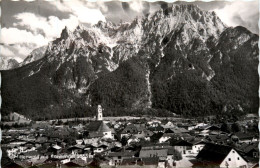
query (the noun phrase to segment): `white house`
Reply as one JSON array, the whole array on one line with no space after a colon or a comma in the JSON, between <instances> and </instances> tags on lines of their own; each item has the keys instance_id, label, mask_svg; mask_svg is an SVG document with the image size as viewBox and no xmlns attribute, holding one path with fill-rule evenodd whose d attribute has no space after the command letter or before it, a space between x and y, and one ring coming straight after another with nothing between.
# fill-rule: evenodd
<instances>
[{"instance_id":1,"label":"white house","mask_svg":"<svg viewBox=\"0 0 260 168\"><path fill-rule=\"evenodd\" d=\"M159 143L163 143L170 139L171 139L171 137L175 134L169 133L164 133L162 137L159 139Z\"/></svg>"},{"instance_id":2,"label":"white house","mask_svg":"<svg viewBox=\"0 0 260 168\"><path fill-rule=\"evenodd\" d=\"M246 168L248 167L247 163L244 159L236 150L232 149L222 162L221 161L220 167L226 168L227 167L235 167Z\"/></svg>"},{"instance_id":3,"label":"white house","mask_svg":"<svg viewBox=\"0 0 260 168\"><path fill-rule=\"evenodd\" d=\"M169 121L164 125L161 126L165 129L172 128L178 127L171 122Z\"/></svg>"},{"instance_id":4,"label":"white house","mask_svg":"<svg viewBox=\"0 0 260 168\"><path fill-rule=\"evenodd\" d=\"M199 141L199 142L194 143L192 147L192 153L196 155L204 148L205 144L203 141Z\"/></svg>"},{"instance_id":5,"label":"white house","mask_svg":"<svg viewBox=\"0 0 260 168\"><path fill-rule=\"evenodd\" d=\"M222 168L232 168L236 167L243 168L248 168L248 165L246 160L235 150L232 147L228 146L215 144L207 143L204 147L199 153L196 158L199 161L205 166L205 165L210 166L214 166Z\"/></svg>"}]
</instances>

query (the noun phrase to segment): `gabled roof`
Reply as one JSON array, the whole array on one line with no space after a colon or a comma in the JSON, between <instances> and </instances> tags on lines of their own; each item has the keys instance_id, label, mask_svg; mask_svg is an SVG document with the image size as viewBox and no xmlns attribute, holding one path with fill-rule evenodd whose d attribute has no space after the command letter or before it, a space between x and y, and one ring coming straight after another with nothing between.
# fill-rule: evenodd
<instances>
[{"instance_id":1,"label":"gabled roof","mask_svg":"<svg viewBox=\"0 0 260 168\"><path fill-rule=\"evenodd\" d=\"M61 147L57 145L55 145L53 146L51 147L57 150L61 149Z\"/></svg>"},{"instance_id":2,"label":"gabled roof","mask_svg":"<svg viewBox=\"0 0 260 168\"><path fill-rule=\"evenodd\" d=\"M171 144L173 146L192 146L193 144L185 140L184 140L180 139L182 140L172 141Z\"/></svg>"},{"instance_id":3,"label":"gabled roof","mask_svg":"<svg viewBox=\"0 0 260 168\"><path fill-rule=\"evenodd\" d=\"M208 137L211 141L216 142L224 142L228 140L229 138L230 137L226 134L221 134L217 135L209 135Z\"/></svg>"},{"instance_id":4,"label":"gabled roof","mask_svg":"<svg viewBox=\"0 0 260 168\"><path fill-rule=\"evenodd\" d=\"M206 130L220 130L220 127L216 125L210 125L212 126L208 126L207 125Z\"/></svg>"},{"instance_id":5,"label":"gabled roof","mask_svg":"<svg viewBox=\"0 0 260 168\"><path fill-rule=\"evenodd\" d=\"M138 127L137 129L136 125L132 124L128 124L130 125L127 125L121 133L122 134L130 133L133 134L138 132Z\"/></svg>"},{"instance_id":6,"label":"gabled roof","mask_svg":"<svg viewBox=\"0 0 260 168\"><path fill-rule=\"evenodd\" d=\"M244 150L243 151L243 152L248 153L252 151L253 150L258 151L258 142L249 144L241 145L240 149Z\"/></svg>"},{"instance_id":7,"label":"gabled roof","mask_svg":"<svg viewBox=\"0 0 260 168\"><path fill-rule=\"evenodd\" d=\"M108 132L112 130L103 122L102 122L99 127L97 131L98 132Z\"/></svg>"},{"instance_id":8,"label":"gabled roof","mask_svg":"<svg viewBox=\"0 0 260 168\"><path fill-rule=\"evenodd\" d=\"M90 132L100 132L98 133L103 132L107 132L112 130L102 121L94 121L88 124L90 125L87 125L86 130Z\"/></svg>"},{"instance_id":9,"label":"gabled roof","mask_svg":"<svg viewBox=\"0 0 260 168\"><path fill-rule=\"evenodd\" d=\"M165 129L160 125L159 125L155 127L149 127L148 130L153 131L163 131Z\"/></svg>"},{"instance_id":10,"label":"gabled roof","mask_svg":"<svg viewBox=\"0 0 260 168\"><path fill-rule=\"evenodd\" d=\"M36 156L40 154L36 151L29 151L25 153L20 154L22 155L29 156Z\"/></svg>"},{"instance_id":11,"label":"gabled roof","mask_svg":"<svg viewBox=\"0 0 260 168\"><path fill-rule=\"evenodd\" d=\"M188 142L194 145L201 144L205 144L208 142L202 138L200 138L196 137L196 138L187 139Z\"/></svg>"},{"instance_id":12,"label":"gabled roof","mask_svg":"<svg viewBox=\"0 0 260 168\"><path fill-rule=\"evenodd\" d=\"M174 133L164 133L162 137L170 137L174 136Z\"/></svg>"},{"instance_id":13,"label":"gabled roof","mask_svg":"<svg viewBox=\"0 0 260 168\"><path fill-rule=\"evenodd\" d=\"M190 132L184 128L169 128L168 130L167 128L167 131L164 132L179 134L184 133Z\"/></svg>"},{"instance_id":14,"label":"gabled roof","mask_svg":"<svg viewBox=\"0 0 260 168\"><path fill-rule=\"evenodd\" d=\"M201 161L205 161L211 163L213 165L217 165L221 163L229 153L229 152L233 149L229 146L220 145L216 144L209 143L204 146L204 147L199 153L196 158Z\"/></svg>"},{"instance_id":15,"label":"gabled roof","mask_svg":"<svg viewBox=\"0 0 260 168\"><path fill-rule=\"evenodd\" d=\"M241 140L250 139L251 139L255 137L255 134L242 132L238 132L234 134Z\"/></svg>"}]
</instances>

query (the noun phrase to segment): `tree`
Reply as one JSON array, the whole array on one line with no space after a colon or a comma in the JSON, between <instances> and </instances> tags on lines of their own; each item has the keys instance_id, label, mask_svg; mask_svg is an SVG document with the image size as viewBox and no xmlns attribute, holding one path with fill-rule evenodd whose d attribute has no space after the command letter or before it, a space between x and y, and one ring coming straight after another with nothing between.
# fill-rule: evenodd
<instances>
[{"instance_id":1,"label":"tree","mask_svg":"<svg viewBox=\"0 0 260 168\"><path fill-rule=\"evenodd\" d=\"M122 147L123 145L124 147L127 143L127 139L124 135L121 140Z\"/></svg>"},{"instance_id":2,"label":"tree","mask_svg":"<svg viewBox=\"0 0 260 168\"><path fill-rule=\"evenodd\" d=\"M6 151L7 149L2 147L2 154L1 165L3 168L16 167L22 167L17 165L12 161L14 160L11 160L8 156L7 152Z\"/></svg>"},{"instance_id":3,"label":"tree","mask_svg":"<svg viewBox=\"0 0 260 168\"><path fill-rule=\"evenodd\" d=\"M172 158L175 162L176 161L182 160L182 156L180 152L174 149L173 150L173 154Z\"/></svg>"},{"instance_id":4,"label":"tree","mask_svg":"<svg viewBox=\"0 0 260 168\"><path fill-rule=\"evenodd\" d=\"M239 132L241 130L241 126L237 123L233 123L231 126L232 133L233 132Z\"/></svg>"},{"instance_id":5,"label":"tree","mask_svg":"<svg viewBox=\"0 0 260 168\"><path fill-rule=\"evenodd\" d=\"M226 124L228 123L223 123L221 126L221 131L229 133L230 131L230 129L228 125Z\"/></svg>"},{"instance_id":6,"label":"tree","mask_svg":"<svg viewBox=\"0 0 260 168\"><path fill-rule=\"evenodd\" d=\"M63 121L62 120L58 120L57 125L62 125L63 123Z\"/></svg>"},{"instance_id":7,"label":"tree","mask_svg":"<svg viewBox=\"0 0 260 168\"><path fill-rule=\"evenodd\" d=\"M163 133L160 132L158 133L153 134L150 138L152 143L153 142L158 142L159 140L163 135Z\"/></svg>"},{"instance_id":8,"label":"tree","mask_svg":"<svg viewBox=\"0 0 260 168\"><path fill-rule=\"evenodd\" d=\"M100 168L100 163L103 162L101 161L105 159L101 156L103 155L97 154L96 154L93 159L93 160L88 166L91 168Z\"/></svg>"}]
</instances>

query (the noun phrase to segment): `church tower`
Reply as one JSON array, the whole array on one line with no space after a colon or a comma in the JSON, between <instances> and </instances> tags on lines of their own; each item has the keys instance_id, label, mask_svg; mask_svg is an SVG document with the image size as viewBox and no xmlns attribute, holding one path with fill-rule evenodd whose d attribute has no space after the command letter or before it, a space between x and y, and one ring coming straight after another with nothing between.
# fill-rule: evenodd
<instances>
[{"instance_id":1,"label":"church tower","mask_svg":"<svg viewBox=\"0 0 260 168\"><path fill-rule=\"evenodd\" d=\"M96 119L99 121L102 121L103 120L102 107L101 105L98 105L97 111L97 115Z\"/></svg>"}]
</instances>

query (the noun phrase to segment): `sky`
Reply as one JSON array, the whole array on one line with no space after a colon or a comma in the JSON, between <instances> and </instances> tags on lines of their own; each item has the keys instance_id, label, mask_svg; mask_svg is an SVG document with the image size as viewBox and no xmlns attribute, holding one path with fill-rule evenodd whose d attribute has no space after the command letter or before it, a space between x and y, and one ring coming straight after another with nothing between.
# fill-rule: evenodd
<instances>
[{"instance_id":1,"label":"sky","mask_svg":"<svg viewBox=\"0 0 260 168\"><path fill-rule=\"evenodd\" d=\"M45 45L49 42L60 36L62 29L66 26L71 30L75 29L80 24L89 27L95 24L99 21L118 23L123 22L131 22L136 17L152 13L162 8L166 8L174 3L192 3L198 5L202 10L215 11L222 21L228 26L236 26L240 25L245 27L254 33L258 34L258 19L259 15L258 6L258 0L246 1L222 1L200 2L202 1L190 2L179 1L177 2L171 1L168 3L161 1L156 1L150 2L138 0L125 0L124 2L116 1L98 1L94 2L83 0L55 0L49 1L37 0L33 1L29 0L12 1L8 0L1 0L1 27L0 50L1 56L6 57L11 57L20 62L29 55L32 50Z\"/></svg>"}]
</instances>

